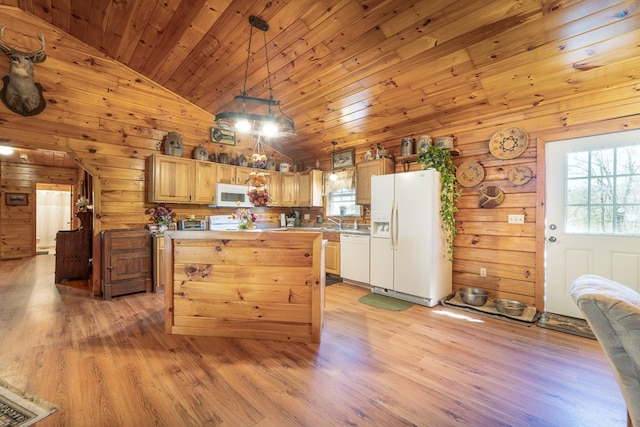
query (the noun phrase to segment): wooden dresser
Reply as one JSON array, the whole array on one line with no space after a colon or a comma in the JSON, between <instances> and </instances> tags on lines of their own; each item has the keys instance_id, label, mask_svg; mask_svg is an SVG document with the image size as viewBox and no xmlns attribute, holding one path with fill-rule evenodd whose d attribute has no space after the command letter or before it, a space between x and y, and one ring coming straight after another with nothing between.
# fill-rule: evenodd
<instances>
[{"instance_id":1,"label":"wooden dresser","mask_svg":"<svg viewBox=\"0 0 640 427\"><path fill-rule=\"evenodd\" d=\"M61 283L71 280L85 280L90 278L92 251L92 211L75 213L81 223L80 227L76 230L64 231L58 231L56 235L55 278L55 283Z\"/></svg>"},{"instance_id":2,"label":"wooden dresser","mask_svg":"<svg viewBox=\"0 0 640 427\"><path fill-rule=\"evenodd\" d=\"M126 230L108 230L101 232L102 258L101 287L103 299L108 299L117 296L138 292L151 292L152 288L151 261L151 236L148 230L130 229Z\"/></svg>"}]
</instances>

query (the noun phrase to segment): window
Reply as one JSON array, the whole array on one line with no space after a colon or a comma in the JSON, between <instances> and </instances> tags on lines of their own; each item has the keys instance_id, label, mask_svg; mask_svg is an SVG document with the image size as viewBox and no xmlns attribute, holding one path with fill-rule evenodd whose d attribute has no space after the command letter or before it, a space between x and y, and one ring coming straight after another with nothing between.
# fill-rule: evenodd
<instances>
[{"instance_id":1,"label":"window","mask_svg":"<svg viewBox=\"0 0 640 427\"><path fill-rule=\"evenodd\" d=\"M361 207L355 203L356 199L355 188L355 169L351 168L335 173L339 177L334 181L329 180L329 174L325 174L325 214L328 216L361 216Z\"/></svg>"},{"instance_id":2,"label":"window","mask_svg":"<svg viewBox=\"0 0 640 427\"><path fill-rule=\"evenodd\" d=\"M636 190L640 187L640 145L631 145L624 147L601 149L570 153L565 157L565 165L567 173L567 181L565 185L566 208L565 217L565 232L576 234L595 234L640 235L640 191Z\"/></svg>"}]
</instances>

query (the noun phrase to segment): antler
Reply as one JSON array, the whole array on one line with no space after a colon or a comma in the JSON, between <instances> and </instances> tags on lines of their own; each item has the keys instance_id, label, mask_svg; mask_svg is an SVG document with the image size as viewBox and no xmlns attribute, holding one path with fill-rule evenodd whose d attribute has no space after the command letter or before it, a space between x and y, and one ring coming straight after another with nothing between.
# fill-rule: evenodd
<instances>
[{"instance_id":1,"label":"antler","mask_svg":"<svg viewBox=\"0 0 640 427\"><path fill-rule=\"evenodd\" d=\"M6 27L6 25L2 25L0 28L0 49L4 54L8 54L14 50L14 48L10 46L5 42L2 40L4 35L4 31Z\"/></svg>"},{"instance_id":2,"label":"antler","mask_svg":"<svg viewBox=\"0 0 640 427\"><path fill-rule=\"evenodd\" d=\"M16 49L12 46L3 41L4 31L7 25L2 25L0 28L0 50L7 55L13 53L18 53L23 54L31 58L36 62L42 62L46 58L46 54L44 54L45 48L45 41L44 36L41 31L38 37L38 39L41 45L41 49L30 53L20 51Z\"/></svg>"}]
</instances>

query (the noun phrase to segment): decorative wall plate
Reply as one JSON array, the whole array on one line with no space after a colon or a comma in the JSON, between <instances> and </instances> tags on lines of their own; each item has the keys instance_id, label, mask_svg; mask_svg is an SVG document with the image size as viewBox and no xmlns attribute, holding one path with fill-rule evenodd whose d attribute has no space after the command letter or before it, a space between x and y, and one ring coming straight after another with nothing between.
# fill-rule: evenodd
<instances>
[{"instance_id":1,"label":"decorative wall plate","mask_svg":"<svg viewBox=\"0 0 640 427\"><path fill-rule=\"evenodd\" d=\"M517 166L510 169L507 176L510 182L517 186L523 185L527 183L531 180L533 174L530 168L526 166Z\"/></svg>"},{"instance_id":2,"label":"decorative wall plate","mask_svg":"<svg viewBox=\"0 0 640 427\"><path fill-rule=\"evenodd\" d=\"M526 150L528 143L528 136L525 131L516 127L499 130L491 138L489 144L489 149L492 155L497 158L502 160L511 159L518 157Z\"/></svg>"},{"instance_id":3,"label":"decorative wall plate","mask_svg":"<svg viewBox=\"0 0 640 427\"><path fill-rule=\"evenodd\" d=\"M466 187L473 187L481 183L484 178L485 174L483 167L479 163L475 162L465 162L456 168L456 177L461 186Z\"/></svg>"}]
</instances>

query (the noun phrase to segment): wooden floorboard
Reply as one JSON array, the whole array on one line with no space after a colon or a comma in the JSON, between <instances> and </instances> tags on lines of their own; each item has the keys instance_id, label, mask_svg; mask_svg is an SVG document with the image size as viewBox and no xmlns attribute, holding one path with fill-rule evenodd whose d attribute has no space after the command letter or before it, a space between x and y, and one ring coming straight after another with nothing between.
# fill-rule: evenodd
<instances>
[{"instance_id":1,"label":"wooden floorboard","mask_svg":"<svg viewBox=\"0 0 640 427\"><path fill-rule=\"evenodd\" d=\"M54 255L42 255L21 260L0 261L0 378L61 408L38 426L491 426L626 426L625 406L610 367L596 341L534 326L518 325L449 308L414 306L403 312L384 311L357 302L367 290L342 283L327 287L326 315L321 344L310 344L166 335L163 328L163 294L140 293L105 301L89 296L88 289L54 284Z\"/></svg>"}]
</instances>

